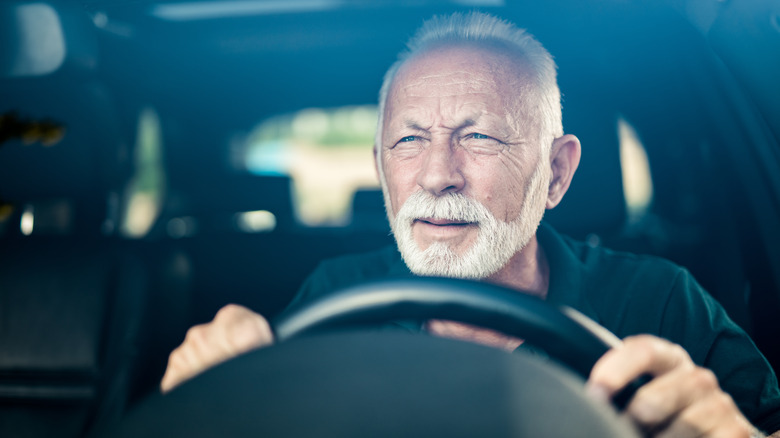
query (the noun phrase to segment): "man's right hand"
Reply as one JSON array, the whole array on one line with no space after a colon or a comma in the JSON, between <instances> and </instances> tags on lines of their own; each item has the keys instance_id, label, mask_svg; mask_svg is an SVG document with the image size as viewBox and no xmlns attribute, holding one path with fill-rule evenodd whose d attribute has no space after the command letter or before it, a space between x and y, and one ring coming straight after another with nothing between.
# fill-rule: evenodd
<instances>
[{"instance_id":1,"label":"man's right hand","mask_svg":"<svg viewBox=\"0 0 780 438\"><path fill-rule=\"evenodd\" d=\"M268 323L264 317L242 306L231 304L221 308L211 322L195 326L188 330L184 342L170 354L167 368L160 385L162 392L168 392L176 386L202 372L220 363L250 350L272 344L274 340L272 332Z\"/></svg>"}]
</instances>

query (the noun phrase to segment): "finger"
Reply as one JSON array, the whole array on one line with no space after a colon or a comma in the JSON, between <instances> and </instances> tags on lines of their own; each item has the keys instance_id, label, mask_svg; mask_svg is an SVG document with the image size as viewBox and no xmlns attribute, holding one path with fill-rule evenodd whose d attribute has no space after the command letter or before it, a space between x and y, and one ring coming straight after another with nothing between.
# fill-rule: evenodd
<instances>
[{"instance_id":1,"label":"finger","mask_svg":"<svg viewBox=\"0 0 780 438\"><path fill-rule=\"evenodd\" d=\"M227 343L226 347L229 352L233 354L243 353L249 350L271 344L273 343L273 333L267 320L260 315L240 306L233 305L222 308L215 319L220 317L225 318L226 322L223 326L222 339Z\"/></svg>"},{"instance_id":2,"label":"finger","mask_svg":"<svg viewBox=\"0 0 780 438\"><path fill-rule=\"evenodd\" d=\"M175 365L173 365L173 353L171 353L171 356L169 356L168 364L162 379L160 383L160 389L162 393L166 393L176 385L176 379L175 374L177 373Z\"/></svg>"},{"instance_id":3,"label":"finger","mask_svg":"<svg viewBox=\"0 0 780 438\"><path fill-rule=\"evenodd\" d=\"M675 420L679 414L701 400L706 400L711 397L715 397L721 394L716 377L711 371L703 368L682 366L656 378L639 389L626 408L626 412L637 424L646 429L653 429L664 426Z\"/></svg>"},{"instance_id":4,"label":"finger","mask_svg":"<svg viewBox=\"0 0 780 438\"><path fill-rule=\"evenodd\" d=\"M692 437L725 438L729 437L740 438L749 438L753 429L749 422L739 411L732 398L721 391L717 391L710 396L690 406L682 412L662 430L658 431L656 437L662 438L683 437Z\"/></svg>"},{"instance_id":5,"label":"finger","mask_svg":"<svg viewBox=\"0 0 780 438\"><path fill-rule=\"evenodd\" d=\"M523 340L509 336L501 332L467 324L448 320L429 320L426 324L426 330L433 335L441 337L473 342L512 352L519 347L523 342Z\"/></svg>"},{"instance_id":6,"label":"finger","mask_svg":"<svg viewBox=\"0 0 780 438\"><path fill-rule=\"evenodd\" d=\"M230 353L230 348L225 339L226 335L224 326L224 322L215 320L210 323L198 325L193 327L188 330L182 348L182 355L193 368L197 368L201 366L205 363L210 363L217 359Z\"/></svg>"},{"instance_id":7,"label":"finger","mask_svg":"<svg viewBox=\"0 0 780 438\"><path fill-rule=\"evenodd\" d=\"M687 353L680 346L659 338L647 335L626 338L621 345L610 350L593 366L588 382L588 389L595 395L610 398L629 383L644 374L659 376L679 366L693 367L693 363Z\"/></svg>"},{"instance_id":8,"label":"finger","mask_svg":"<svg viewBox=\"0 0 780 438\"><path fill-rule=\"evenodd\" d=\"M242 306L231 304L220 309L210 323L193 327L188 331L184 344L191 348L186 352L194 367L210 366L257 347L273 343L273 336L269 324L263 317Z\"/></svg>"},{"instance_id":9,"label":"finger","mask_svg":"<svg viewBox=\"0 0 780 438\"><path fill-rule=\"evenodd\" d=\"M164 393L172 389L183 381L190 377L192 373L192 367L189 363L184 352L184 347L180 346L170 354L167 366L163 377L160 384L161 391Z\"/></svg>"},{"instance_id":10,"label":"finger","mask_svg":"<svg viewBox=\"0 0 780 438\"><path fill-rule=\"evenodd\" d=\"M430 333L438 336L445 337L457 338L465 336L473 330L473 328L461 323L444 320L429 320L426 326L426 330Z\"/></svg>"},{"instance_id":11,"label":"finger","mask_svg":"<svg viewBox=\"0 0 780 438\"><path fill-rule=\"evenodd\" d=\"M196 330L194 335L188 335L184 343L172 352L169 358L167 367L161 383L161 388L162 392L167 392L177 386L181 383L193 377L208 368L220 362L222 357L231 357L228 353L224 352L223 348L216 344L209 344L205 338L208 337L208 330Z\"/></svg>"},{"instance_id":12,"label":"finger","mask_svg":"<svg viewBox=\"0 0 780 438\"><path fill-rule=\"evenodd\" d=\"M164 394L168 392L172 389L177 385L175 378L171 373L169 369L167 369L160 383L160 391Z\"/></svg>"},{"instance_id":13,"label":"finger","mask_svg":"<svg viewBox=\"0 0 780 438\"><path fill-rule=\"evenodd\" d=\"M161 382L161 391L166 392L186 380L213 366L252 349L261 347L273 343L273 334L267 321L261 316L241 306L235 305L228 305L219 310L210 323L194 326L188 330L183 343L171 353L166 371Z\"/></svg>"}]
</instances>

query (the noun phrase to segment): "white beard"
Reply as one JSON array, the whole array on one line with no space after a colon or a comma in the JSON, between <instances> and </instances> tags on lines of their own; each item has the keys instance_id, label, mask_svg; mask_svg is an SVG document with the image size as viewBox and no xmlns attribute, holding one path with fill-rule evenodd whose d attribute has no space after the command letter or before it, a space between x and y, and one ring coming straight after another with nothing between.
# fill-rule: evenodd
<instances>
[{"instance_id":1,"label":"white beard","mask_svg":"<svg viewBox=\"0 0 780 438\"><path fill-rule=\"evenodd\" d=\"M408 268L417 275L475 279L484 279L496 273L508 264L511 258L525 247L535 234L544 213L549 179L542 164L545 160L540 160L526 188L519 216L511 222L504 222L495 218L484 205L461 194L451 193L437 197L424 190L413 193L405 202L395 218L388 213L392 230L399 250ZM412 229L413 222L420 218L432 218L475 223L478 227L477 240L462 254L458 254L445 242L435 242L422 251L415 241Z\"/></svg>"}]
</instances>

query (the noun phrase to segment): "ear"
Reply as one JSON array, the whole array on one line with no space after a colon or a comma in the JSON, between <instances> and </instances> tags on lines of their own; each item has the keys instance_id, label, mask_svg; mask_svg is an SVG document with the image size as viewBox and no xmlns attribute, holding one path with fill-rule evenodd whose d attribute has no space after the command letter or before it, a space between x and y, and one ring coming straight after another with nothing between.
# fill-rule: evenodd
<instances>
[{"instance_id":1,"label":"ear","mask_svg":"<svg viewBox=\"0 0 780 438\"><path fill-rule=\"evenodd\" d=\"M554 140L551 148L550 157L552 176L549 187L546 208L551 209L558 205L567 191L579 164L581 153L581 147L579 139L575 135L567 134Z\"/></svg>"}]
</instances>

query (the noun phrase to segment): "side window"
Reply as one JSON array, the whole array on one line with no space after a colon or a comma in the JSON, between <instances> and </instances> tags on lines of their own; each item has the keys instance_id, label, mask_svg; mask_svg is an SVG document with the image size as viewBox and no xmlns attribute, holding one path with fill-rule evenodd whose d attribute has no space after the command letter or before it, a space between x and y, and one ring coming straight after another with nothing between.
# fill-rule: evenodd
<instances>
[{"instance_id":1,"label":"side window","mask_svg":"<svg viewBox=\"0 0 780 438\"><path fill-rule=\"evenodd\" d=\"M237 166L255 175L286 175L291 177L293 184L293 206L297 221L306 226L342 226L349 223L351 202L356 191L363 188L377 188L378 184L372 154L377 115L376 106L350 106L330 109L310 108L293 113L272 117L258 124L238 147ZM267 219L259 213L254 219L262 221Z\"/></svg>"},{"instance_id":2,"label":"side window","mask_svg":"<svg viewBox=\"0 0 780 438\"><path fill-rule=\"evenodd\" d=\"M165 177L162 159L162 135L159 117L153 108L148 107L142 110L139 117L136 135L136 144L134 150L134 173L126 188L122 203L123 212L120 223L120 232L124 237L135 238L142 238L149 232L160 212L165 191Z\"/></svg>"},{"instance_id":3,"label":"side window","mask_svg":"<svg viewBox=\"0 0 780 438\"><path fill-rule=\"evenodd\" d=\"M623 189L627 211L627 219L629 223L635 223L641 221L648 212L653 200L653 186L647 153L635 129L628 121L621 117L618 121L618 130Z\"/></svg>"}]
</instances>

